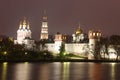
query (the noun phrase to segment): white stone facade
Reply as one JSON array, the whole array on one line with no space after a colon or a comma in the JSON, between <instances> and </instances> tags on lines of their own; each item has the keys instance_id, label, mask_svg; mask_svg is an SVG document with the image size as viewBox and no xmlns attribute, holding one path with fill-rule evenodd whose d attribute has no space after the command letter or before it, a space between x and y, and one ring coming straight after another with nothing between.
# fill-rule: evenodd
<instances>
[{"instance_id":1,"label":"white stone facade","mask_svg":"<svg viewBox=\"0 0 120 80\"><path fill-rule=\"evenodd\" d=\"M93 58L93 56L94 52L97 41L99 41L101 36L101 33L98 31L90 31L88 35L89 35L89 42L87 43L69 43L69 44L64 42L66 38L65 37L64 35L60 34L56 34L55 37L55 43L50 43L52 44L47 43L46 46L47 46L47 50L53 52L53 53L57 53L57 55L60 51L60 49L62 42L65 44L65 49L67 54L71 54L80 55L86 57L90 56L89 57L89 58ZM92 52L93 52L93 53L89 53Z\"/></svg>"},{"instance_id":2,"label":"white stone facade","mask_svg":"<svg viewBox=\"0 0 120 80\"><path fill-rule=\"evenodd\" d=\"M33 49L34 45L34 40L31 39L31 33L32 33L29 26L29 22L27 21L25 17L24 16L24 20L20 22L19 29L17 31L17 40L14 40L14 43L17 44L22 44L20 45L24 44L26 49Z\"/></svg>"},{"instance_id":3,"label":"white stone facade","mask_svg":"<svg viewBox=\"0 0 120 80\"><path fill-rule=\"evenodd\" d=\"M88 54L88 44L86 43L71 43L69 44L65 44L65 49L68 55L69 54L74 54L78 55L87 56ZM58 53L60 48L60 47L59 45L57 49L56 46L58 46L54 43L48 43L47 45L46 43L47 49L47 50L54 53Z\"/></svg>"}]
</instances>

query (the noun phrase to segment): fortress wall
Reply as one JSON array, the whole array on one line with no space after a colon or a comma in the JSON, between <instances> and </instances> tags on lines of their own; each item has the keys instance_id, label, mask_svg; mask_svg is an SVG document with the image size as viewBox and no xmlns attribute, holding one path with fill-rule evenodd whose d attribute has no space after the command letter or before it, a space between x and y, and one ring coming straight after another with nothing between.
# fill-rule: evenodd
<instances>
[{"instance_id":1,"label":"fortress wall","mask_svg":"<svg viewBox=\"0 0 120 80\"><path fill-rule=\"evenodd\" d=\"M87 43L76 43L78 44L74 43L75 44L72 43L70 44L65 44L65 46L66 52L79 55L84 55L86 53L86 49L88 45Z\"/></svg>"},{"instance_id":2,"label":"fortress wall","mask_svg":"<svg viewBox=\"0 0 120 80\"><path fill-rule=\"evenodd\" d=\"M47 43L46 46L47 46L47 50L51 52L55 52L55 44L53 43Z\"/></svg>"},{"instance_id":3,"label":"fortress wall","mask_svg":"<svg viewBox=\"0 0 120 80\"><path fill-rule=\"evenodd\" d=\"M72 43L68 44L65 44L65 49L68 54L70 53L78 55L85 55L87 53L87 49L86 51L88 44L86 43ZM50 51L56 53L55 46L55 44L53 43L50 43L46 44L48 51Z\"/></svg>"}]
</instances>

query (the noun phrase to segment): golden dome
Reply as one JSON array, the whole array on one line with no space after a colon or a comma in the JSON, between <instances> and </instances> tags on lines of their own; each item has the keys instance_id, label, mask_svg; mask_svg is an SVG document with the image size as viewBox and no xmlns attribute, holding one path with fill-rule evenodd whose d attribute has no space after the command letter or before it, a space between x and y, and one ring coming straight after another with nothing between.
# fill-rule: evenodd
<instances>
[{"instance_id":1,"label":"golden dome","mask_svg":"<svg viewBox=\"0 0 120 80\"><path fill-rule=\"evenodd\" d=\"M83 33L82 29L79 27L78 28L75 33L78 34L79 34Z\"/></svg>"},{"instance_id":2,"label":"golden dome","mask_svg":"<svg viewBox=\"0 0 120 80\"><path fill-rule=\"evenodd\" d=\"M22 21L20 21L19 29L23 28L22 27Z\"/></svg>"},{"instance_id":3,"label":"golden dome","mask_svg":"<svg viewBox=\"0 0 120 80\"><path fill-rule=\"evenodd\" d=\"M26 20L26 16L25 18L24 16L23 25L26 25L27 24Z\"/></svg>"}]
</instances>

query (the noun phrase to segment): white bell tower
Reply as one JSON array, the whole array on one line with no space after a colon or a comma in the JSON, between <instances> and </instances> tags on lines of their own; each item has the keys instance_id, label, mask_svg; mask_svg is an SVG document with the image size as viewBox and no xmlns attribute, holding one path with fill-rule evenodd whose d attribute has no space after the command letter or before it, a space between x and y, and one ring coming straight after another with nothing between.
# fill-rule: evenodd
<instances>
[{"instance_id":1,"label":"white bell tower","mask_svg":"<svg viewBox=\"0 0 120 80\"><path fill-rule=\"evenodd\" d=\"M43 40L47 40L48 38L48 24L47 20L46 11L44 11L43 22L42 21L41 32L40 39Z\"/></svg>"}]
</instances>

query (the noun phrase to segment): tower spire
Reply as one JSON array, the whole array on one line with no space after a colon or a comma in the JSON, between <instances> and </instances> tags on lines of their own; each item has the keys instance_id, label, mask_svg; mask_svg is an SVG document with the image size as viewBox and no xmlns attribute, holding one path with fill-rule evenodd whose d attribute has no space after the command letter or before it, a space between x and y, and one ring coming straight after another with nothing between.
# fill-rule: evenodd
<instances>
[{"instance_id":1,"label":"tower spire","mask_svg":"<svg viewBox=\"0 0 120 80\"><path fill-rule=\"evenodd\" d=\"M26 17L24 17L23 24L24 25L28 24L26 22Z\"/></svg>"},{"instance_id":2,"label":"tower spire","mask_svg":"<svg viewBox=\"0 0 120 80\"><path fill-rule=\"evenodd\" d=\"M80 21L78 24L78 28L80 29L81 28L80 25Z\"/></svg>"},{"instance_id":3,"label":"tower spire","mask_svg":"<svg viewBox=\"0 0 120 80\"><path fill-rule=\"evenodd\" d=\"M20 21L19 29L22 29L22 21Z\"/></svg>"},{"instance_id":4,"label":"tower spire","mask_svg":"<svg viewBox=\"0 0 120 80\"><path fill-rule=\"evenodd\" d=\"M27 26L26 17L24 17L23 24L23 28L24 30Z\"/></svg>"},{"instance_id":5,"label":"tower spire","mask_svg":"<svg viewBox=\"0 0 120 80\"><path fill-rule=\"evenodd\" d=\"M30 29L29 25L29 21L28 20L27 29Z\"/></svg>"},{"instance_id":6,"label":"tower spire","mask_svg":"<svg viewBox=\"0 0 120 80\"><path fill-rule=\"evenodd\" d=\"M78 27L75 33L77 34L81 34L83 32L80 26L80 21L78 24Z\"/></svg>"},{"instance_id":7,"label":"tower spire","mask_svg":"<svg viewBox=\"0 0 120 80\"><path fill-rule=\"evenodd\" d=\"M46 11L47 10L44 10L44 13L43 20L47 21L45 20L47 20Z\"/></svg>"},{"instance_id":8,"label":"tower spire","mask_svg":"<svg viewBox=\"0 0 120 80\"><path fill-rule=\"evenodd\" d=\"M46 15L46 10L44 10L44 15Z\"/></svg>"}]
</instances>

